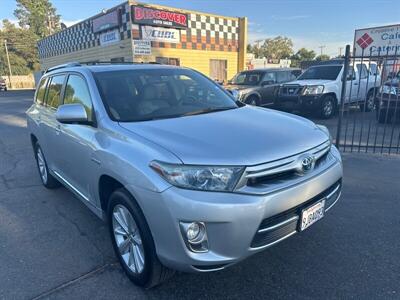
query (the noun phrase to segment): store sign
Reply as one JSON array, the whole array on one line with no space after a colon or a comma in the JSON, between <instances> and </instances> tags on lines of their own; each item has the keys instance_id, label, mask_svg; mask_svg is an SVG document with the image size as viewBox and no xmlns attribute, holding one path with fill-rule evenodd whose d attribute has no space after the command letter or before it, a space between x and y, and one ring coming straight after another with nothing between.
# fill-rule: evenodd
<instances>
[{"instance_id":1,"label":"store sign","mask_svg":"<svg viewBox=\"0 0 400 300\"><path fill-rule=\"evenodd\" d=\"M188 28L188 15L182 13L165 10L155 9L142 6L132 6L132 14L133 22L137 24L150 25L177 28Z\"/></svg>"},{"instance_id":2,"label":"store sign","mask_svg":"<svg viewBox=\"0 0 400 300\"><path fill-rule=\"evenodd\" d=\"M93 33L95 33L121 26L120 25L120 17L119 10L115 10L111 12L101 16L97 18L92 20Z\"/></svg>"},{"instance_id":3,"label":"store sign","mask_svg":"<svg viewBox=\"0 0 400 300\"><path fill-rule=\"evenodd\" d=\"M133 40L133 54L136 55L151 55L151 41L139 40Z\"/></svg>"},{"instance_id":4,"label":"store sign","mask_svg":"<svg viewBox=\"0 0 400 300\"><path fill-rule=\"evenodd\" d=\"M363 29L359 29L355 31L354 46L355 51L355 55L360 56L363 54L363 56L377 56L396 55L400 55L400 24L396 25L384 26L380 27Z\"/></svg>"},{"instance_id":5,"label":"store sign","mask_svg":"<svg viewBox=\"0 0 400 300\"><path fill-rule=\"evenodd\" d=\"M161 42L178 43L180 42L180 32L178 29L170 28L155 27L149 26L141 26L141 31L142 39L145 40Z\"/></svg>"},{"instance_id":6,"label":"store sign","mask_svg":"<svg viewBox=\"0 0 400 300\"><path fill-rule=\"evenodd\" d=\"M120 34L118 29L116 29L111 31L105 32L100 34L100 44L101 46L105 46L109 45L114 44L120 41Z\"/></svg>"}]
</instances>

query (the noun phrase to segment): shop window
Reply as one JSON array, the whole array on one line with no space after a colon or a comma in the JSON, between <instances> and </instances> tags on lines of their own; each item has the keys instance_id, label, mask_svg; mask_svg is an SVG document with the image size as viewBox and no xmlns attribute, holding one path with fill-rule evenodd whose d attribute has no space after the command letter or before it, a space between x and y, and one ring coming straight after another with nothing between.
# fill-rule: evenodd
<instances>
[{"instance_id":1,"label":"shop window","mask_svg":"<svg viewBox=\"0 0 400 300\"><path fill-rule=\"evenodd\" d=\"M160 64L169 65L181 66L180 65L180 59L178 58L159 57L156 57L156 62Z\"/></svg>"}]
</instances>

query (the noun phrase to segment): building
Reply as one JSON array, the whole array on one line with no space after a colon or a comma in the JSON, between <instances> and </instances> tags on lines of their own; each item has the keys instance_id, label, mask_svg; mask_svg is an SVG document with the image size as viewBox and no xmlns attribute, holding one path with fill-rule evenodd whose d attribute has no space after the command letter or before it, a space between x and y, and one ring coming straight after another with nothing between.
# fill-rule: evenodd
<instances>
[{"instance_id":1,"label":"building","mask_svg":"<svg viewBox=\"0 0 400 300\"><path fill-rule=\"evenodd\" d=\"M251 53L247 53L246 58L246 69L250 70L254 69L273 68L287 68L291 67L291 60L289 59L268 59L264 57L265 58L255 58L255 55Z\"/></svg>"},{"instance_id":2,"label":"building","mask_svg":"<svg viewBox=\"0 0 400 300\"><path fill-rule=\"evenodd\" d=\"M155 5L142 4L134 1L128 1L81 22L39 41L38 46L42 71L52 66L72 61L85 62L93 61L152 62L190 67L220 81L230 79L239 71L245 69L246 59L247 29L247 18L228 17Z\"/></svg>"}]
</instances>

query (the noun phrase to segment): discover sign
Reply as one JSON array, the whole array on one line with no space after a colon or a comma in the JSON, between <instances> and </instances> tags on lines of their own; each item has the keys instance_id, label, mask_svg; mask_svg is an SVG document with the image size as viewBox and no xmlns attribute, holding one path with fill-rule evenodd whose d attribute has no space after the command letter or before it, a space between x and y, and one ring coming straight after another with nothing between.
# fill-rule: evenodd
<instances>
[{"instance_id":1,"label":"discover sign","mask_svg":"<svg viewBox=\"0 0 400 300\"><path fill-rule=\"evenodd\" d=\"M358 29L355 31L354 46L355 56L387 56L400 55L400 24L394 25L362 29Z\"/></svg>"}]
</instances>

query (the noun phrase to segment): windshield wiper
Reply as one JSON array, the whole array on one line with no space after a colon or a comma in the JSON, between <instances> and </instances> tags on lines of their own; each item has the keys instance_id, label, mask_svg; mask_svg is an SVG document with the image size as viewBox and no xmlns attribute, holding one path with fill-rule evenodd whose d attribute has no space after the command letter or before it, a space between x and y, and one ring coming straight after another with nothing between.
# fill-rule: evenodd
<instances>
[{"instance_id":1,"label":"windshield wiper","mask_svg":"<svg viewBox=\"0 0 400 300\"><path fill-rule=\"evenodd\" d=\"M181 116L187 116L203 114L208 113L222 111L238 108L236 107L223 107L219 108L208 108L196 111L186 113Z\"/></svg>"}]
</instances>

